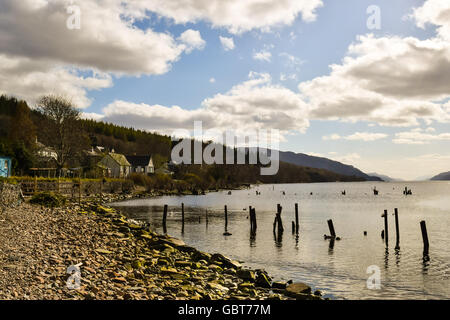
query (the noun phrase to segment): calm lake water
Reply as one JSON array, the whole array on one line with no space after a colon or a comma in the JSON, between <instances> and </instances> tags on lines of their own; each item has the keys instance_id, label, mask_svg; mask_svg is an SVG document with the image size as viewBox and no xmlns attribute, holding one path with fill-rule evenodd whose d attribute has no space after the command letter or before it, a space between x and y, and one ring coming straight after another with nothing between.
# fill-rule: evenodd
<instances>
[{"instance_id":1,"label":"calm lake water","mask_svg":"<svg viewBox=\"0 0 450 320\"><path fill-rule=\"evenodd\" d=\"M450 299L450 182L418 182L387 183L365 182L361 183L333 183L266 185L255 186L247 190L211 193L203 196L173 196L129 201L113 204L130 217L147 221L159 232L163 233L162 222L163 204L169 205L167 224L168 234L184 240L188 244L207 252L218 252L244 262L247 266L266 269L275 279L304 282L334 299ZM278 202L283 208L282 215L285 231L281 240L273 238L273 222ZM368 266L377 266L381 273L381 289L368 289L366 283L370 275L367 271ZM420 226L421 219L426 221L430 243L429 260L423 258L423 245ZM255 238L251 237L248 216L248 205L256 208L258 230ZM324 240L323 234L329 234L327 219L332 219L337 235L343 239L334 243L334 247L330 247L330 240ZM389 213L389 243L388 249L380 236L384 226L384 220L381 216L386 208ZM292 234L291 223L294 219L294 204L299 203L300 228L298 237ZM395 232L394 207L399 209L400 241L400 250L395 250ZM224 237L224 205L228 205L228 231L233 235ZM181 222L181 203L185 204L185 225L183 234ZM403 196L403 190L405 186L413 190L411 196ZM379 190L378 197L373 194L373 186ZM208 224L206 224L206 212L208 212ZM344 189L347 195L340 194ZM362 233L367 230L367 237ZM255 190L261 193L258 197Z\"/></svg>"}]
</instances>

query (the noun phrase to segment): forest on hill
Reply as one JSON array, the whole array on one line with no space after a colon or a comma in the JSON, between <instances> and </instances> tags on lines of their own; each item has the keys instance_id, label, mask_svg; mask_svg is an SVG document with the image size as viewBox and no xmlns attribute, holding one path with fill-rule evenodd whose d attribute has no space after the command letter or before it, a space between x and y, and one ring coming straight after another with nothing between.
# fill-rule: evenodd
<instances>
[{"instance_id":1,"label":"forest on hill","mask_svg":"<svg viewBox=\"0 0 450 320\"><path fill-rule=\"evenodd\" d=\"M115 152L130 155L152 155L156 168L163 166L170 160L170 154L174 143L169 136L138 130L99 121L82 119L78 117L74 126L76 133L72 143L77 146L77 151L62 164L66 167L82 167L87 170L96 165L86 159L85 153L93 147L100 146L104 147L106 152L114 149ZM278 174L271 176L264 176L260 174L261 165L254 164L238 165L179 165L173 168L174 176L162 178L158 178L168 184L173 180L186 181L201 189L236 186L251 183L287 183L310 182L361 181L366 180L360 177L342 175L327 170L307 167L281 162ZM26 102L12 97L0 96L0 155L12 157L13 161L13 171L15 175L27 175L31 174L29 169L35 167L49 167L54 164L41 164L37 156L38 140L40 145L51 146L53 137L45 132L50 119L38 108L30 108ZM142 184L152 184L149 179L139 179L133 178ZM208 144L203 143L203 148Z\"/></svg>"}]
</instances>

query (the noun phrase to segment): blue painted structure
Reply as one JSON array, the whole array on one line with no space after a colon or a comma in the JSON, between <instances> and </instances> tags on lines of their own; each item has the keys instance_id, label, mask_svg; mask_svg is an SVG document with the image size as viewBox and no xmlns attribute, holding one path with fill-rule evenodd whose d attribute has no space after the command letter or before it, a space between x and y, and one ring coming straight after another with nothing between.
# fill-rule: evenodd
<instances>
[{"instance_id":1,"label":"blue painted structure","mask_svg":"<svg viewBox=\"0 0 450 320\"><path fill-rule=\"evenodd\" d=\"M8 178L11 174L11 166L12 162L11 158L7 157L0 156L0 177Z\"/></svg>"}]
</instances>

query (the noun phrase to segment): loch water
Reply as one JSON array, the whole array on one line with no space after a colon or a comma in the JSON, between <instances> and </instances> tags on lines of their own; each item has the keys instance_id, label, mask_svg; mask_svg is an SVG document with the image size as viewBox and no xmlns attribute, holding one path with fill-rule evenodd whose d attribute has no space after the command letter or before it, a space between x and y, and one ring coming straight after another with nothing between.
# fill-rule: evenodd
<instances>
[{"instance_id":1,"label":"loch water","mask_svg":"<svg viewBox=\"0 0 450 320\"><path fill-rule=\"evenodd\" d=\"M112 204L131 218L147 221L158 232L163 233L162 221L163 205L168 204L167 233L183 240L189 245L210 253L218 252L243 262L246 266L265 269L277 280L290 280L304 282L321 291L328 297L336 299L450 299L450 182L437 182L395 182L391 183L373 182L259 185L243 190L213 192L198 196L166 196L149 199L133 200ZM281 238L274 237L273 224L278 203L282 206L282 217L285 230ZM424 255L420 224L422 220L426 221L430 246L428 257ZM324 239L324 234L329 234L327 222L329 218L333 220L336 235L342 239L333 243ZM255 207L257 219L257 233L252 237L248 215L250 206ZM383 210L388 210L388 229L389 241L387 245L381 237L381 232L384 228ZM396 240L394 208L398 208L400 239L400 249L395 249ZM294 210L296 202L299 207L299 234L292 233L291 222L295 219ZM228 206L228 231L233 235L224 237L224 205ZM367 281L377 276L379 270L380 288L368 288ZM181 220L181 203L185 204L185 224L183 230ZM403 191L406 186L412 191L412 195L404 196ZM374 196L374 187L380 192Z\"/></svg>"}]
</instances>

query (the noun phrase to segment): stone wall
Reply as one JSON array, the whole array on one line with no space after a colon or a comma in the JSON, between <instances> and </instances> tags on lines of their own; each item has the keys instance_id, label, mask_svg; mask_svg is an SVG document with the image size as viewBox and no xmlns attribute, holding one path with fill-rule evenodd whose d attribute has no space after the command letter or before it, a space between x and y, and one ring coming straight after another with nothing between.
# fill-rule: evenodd
<instances>
[{"instance_id":1,"label":"stone wall","mask_svg":"<svg viewBox=\"0 0 450 320\"><path fill-rule=\"evenodd\" d=\"M19 185L14 185L0 182L0 208L13 207L17 206L21 203L22 199L21 194L21 190Z\"/></svg>"}]
</instances>

